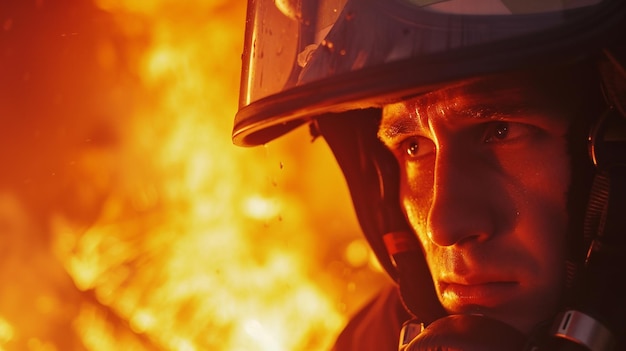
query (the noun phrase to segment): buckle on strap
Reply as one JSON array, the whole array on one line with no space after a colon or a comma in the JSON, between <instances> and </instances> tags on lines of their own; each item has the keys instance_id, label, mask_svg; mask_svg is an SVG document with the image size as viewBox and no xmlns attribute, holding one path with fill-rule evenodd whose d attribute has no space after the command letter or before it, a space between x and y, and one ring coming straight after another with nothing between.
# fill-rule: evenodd
<instances>
[{"instance_id":1,"label":"buckle on strap","mask_svg":"<svg viewBox=\"0 0 626 351\"><path fill-rule=\"evenodd\" d=\"M590 316L579 311L573 310L568 310L558 315L553 326L553 332L556 337L560 337L585 346L592 351L603 351L610 350L614 343L614 338L610 330L598 321Z\"/></svg>"},{"instance_id":2,"label":"buckle on strap","mask_svg":"<svg viewBox=\"0 0 626 351\"><path fill-rule=\"evenodd\" d=\"M409 320L403 324L400 335L399 342L399 350L401 351L405 350L406 346L421 333L424 329L424 323L419 322L416 320Z\"/></svg>"}]
</instances>

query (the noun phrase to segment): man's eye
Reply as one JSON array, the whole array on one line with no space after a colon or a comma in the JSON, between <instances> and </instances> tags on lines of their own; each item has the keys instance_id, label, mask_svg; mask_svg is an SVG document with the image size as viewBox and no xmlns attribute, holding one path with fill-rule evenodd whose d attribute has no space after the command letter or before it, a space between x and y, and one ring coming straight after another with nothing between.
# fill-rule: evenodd
<instances>
[{"instance_id":1,"label":"man's eye","mask_svg":"<svg viewBox=\"0 0 626 351\"><path fill-rule=\"evenodd\" d=\"M414 136L406 139L402 142L400 148L403 153L405 153L405 157L412 158L420 158L425 156L435 151L435 145L430 139L423 137L418 136Z\"/></svg>"},{"instance_id":2,"label":"man's eye","mask_svg":"<svg viewBox=\"0 0 626 351\"><path fill-rule=\"evenodd\" d=\"M532 126L520 123L515 123L500 121L502 122L496 122L486 123L484 130L483 139L483 143L493 143L514 141L531 133Z\"/></svg>"}]
</instances>

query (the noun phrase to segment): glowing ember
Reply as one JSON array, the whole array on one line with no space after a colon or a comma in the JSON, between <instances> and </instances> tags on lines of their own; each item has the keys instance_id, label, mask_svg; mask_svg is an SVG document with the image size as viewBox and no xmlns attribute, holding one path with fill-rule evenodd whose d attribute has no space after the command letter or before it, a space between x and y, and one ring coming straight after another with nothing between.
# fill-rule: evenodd
<instances>
[{"instance_id":1,"label":"glowing ember","mask_svg":"<svg viewBox=\"0 0 626 351\"><path fill-rule=\"evenodd\" d=\"M0 224L4 230L0 276L0 350L326 350L349 316L387 279L379 273L360 235L340 172L322 141L311 142L304 128L269 146L253 149L240 149L231 145L230 131L236 107L245 3L214 0L189 2L144 0L126 1L102 0L91 6L55 8L43 1L21 11L59 16L51 21L51 33L72 41L86 56L60 62L58 67L43 67L57 96L43 88L40 98L55 101L52 108L30 106L24 113L46 116L25 127L24 136L40 129L39 145L21 137L9 140L3 149L26 148L29 156L54 155L53 161L33 165L2 154L2 161L23 172L0 185ZM0 18L5 33L20 30L21 17ZM10 187L27 179L36 185L36 191ZM79 26L63 28L68 12ZM43 33L42 53L60 48L46 47ZM0 112L11 110L3 98ZM30 29L24 27L20 39L27 38ZM37 81L37 71L27 71Z\"/></svg>"}]
</instances>

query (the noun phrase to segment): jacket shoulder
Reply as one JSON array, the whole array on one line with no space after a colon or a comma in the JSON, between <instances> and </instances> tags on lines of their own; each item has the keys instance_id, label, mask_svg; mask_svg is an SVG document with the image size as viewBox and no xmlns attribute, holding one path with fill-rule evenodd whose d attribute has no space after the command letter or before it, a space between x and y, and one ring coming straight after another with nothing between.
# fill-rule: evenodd
<instances>
[{"instance_id":1,"label":"jacket shoulder","mask_svg":"<svg viewBox=\"0 0 626 351\"><path fill-rule=\"evenodd\" d=\"M371 300L351 318L347 325L337 339L333 351L350 351L354 350L365 351L398 351L400 329L403 323L410 318L402 303L396 286L390 285L383 289Z\"/></svg>"}]
</instances>

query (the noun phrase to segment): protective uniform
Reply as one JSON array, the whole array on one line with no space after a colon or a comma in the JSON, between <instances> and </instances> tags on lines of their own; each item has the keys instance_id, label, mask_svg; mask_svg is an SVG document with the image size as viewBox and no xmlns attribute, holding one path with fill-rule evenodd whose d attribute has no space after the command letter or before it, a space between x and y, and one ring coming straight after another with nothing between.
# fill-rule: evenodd
<instances>
[{"instance_id":1,"label":"protective uniform","mask_svg":"<svg viewBox=\"0 0 626 351\"><path fill-rule=\"evenodd\" d=\"M350 324L336 346L355 347L349 340L356 334L371 335L369 329L386 329L375 319L375 310L388 311L383 320L416 318L426 328L414 342L413 324L405 326L406 350L450 349L532 349L539 350L578 349L607 350L624 348L626 305L621 287L626 265L619 256L626 243L626 222L621 217L626 211L626 34L626 3L622 0L316 0L250 0L248 10L239 110L234 121L233 141L243 146L261 145L301 125L309 123L313 134L325 137L345 175L361 227L383 267L398 284L401 300L391 291L356 317L360 324ZM449 318L438 301L424 256L414 235L403 216L398 197L398 163L376 136L381 116L381 106L421 94L467 78L514 72L544 72L574 83L593 85L596 93L590 93L590 112L597 114L582 122L574 121L570 137L573 174L570 190L569 287L563 302L563 312L555 316L552 324L537 326L537 332L527 338L484 318ZM389 334L397 333L396 327L389 327ZM373 343L361 342L362 350ZM407 314L395 311L401 305Z\"/></svg>"}]
</instances>

